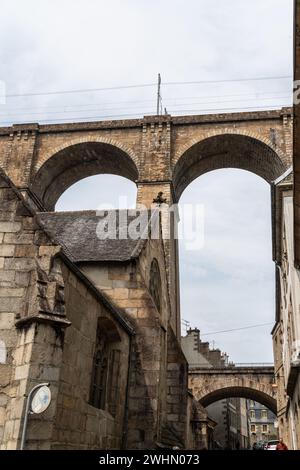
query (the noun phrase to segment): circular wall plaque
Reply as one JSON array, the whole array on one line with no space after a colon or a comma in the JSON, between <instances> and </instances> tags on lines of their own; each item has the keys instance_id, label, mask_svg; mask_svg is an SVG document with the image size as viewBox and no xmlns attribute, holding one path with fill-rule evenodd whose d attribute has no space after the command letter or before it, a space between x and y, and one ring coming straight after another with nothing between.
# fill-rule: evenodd
<instances>
[{"instance_id":1,"label":"circular wall plaque","mask_svg":"<svg viewBox=\"0 0 300 470\"><path fill-rule=\"evenodd\" d=\"M38 389L34 395L34 396L31 403L31 409L33 413L38 414L43 412L49 407L51 400L51 392L49 387L47 386L42 386L42 387Z\"/></svg>"}]
</instances>

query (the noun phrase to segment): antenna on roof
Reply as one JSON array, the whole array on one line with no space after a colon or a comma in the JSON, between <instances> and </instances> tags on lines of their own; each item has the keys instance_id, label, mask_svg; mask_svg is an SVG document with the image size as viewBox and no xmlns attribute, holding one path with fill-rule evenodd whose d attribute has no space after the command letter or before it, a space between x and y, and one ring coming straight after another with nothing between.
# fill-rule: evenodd
<instances>
[{"instance_id":1,"label":"antenna on roof","mask_svg":"<svg viewBox=\"0 0 300 470\"><path fill-rule=\"evenodd\" d=\"M159 72L158 76L157 91L157 113L155 114L160 115L161 113L161 99L162 101L161 92L161 76Z\"/></svg>"}]
</instances>

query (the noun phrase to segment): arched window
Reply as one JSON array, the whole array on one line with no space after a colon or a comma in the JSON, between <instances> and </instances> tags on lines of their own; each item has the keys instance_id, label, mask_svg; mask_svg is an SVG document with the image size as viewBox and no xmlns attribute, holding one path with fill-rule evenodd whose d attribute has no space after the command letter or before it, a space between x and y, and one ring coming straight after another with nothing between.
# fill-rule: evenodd
<instances>
[{"instance_id":1,"label":"arched window","mask_svg":"<svg viewBox=\"0 0 300 470\"><path fill-rule=\"evenodd\" d=\"M150 293L159 312L161 311L161 279L159 266L157 260L154 258L152 261L150 271L150 278L149 287Z\"/></svg>"},{"instance_id":2,"label":"arched window","mask_svg":"<svg viewBox=\"0 0 300 470\"><path fill-rule=\"evenodd\" d=\"M90 398L89 403L96 408L108 410L113 416L116 413L118 397L120 368L120 338L116 328L112 321L106 318L99 318L98 323L93 364L92 377L90 391Z\"/></svg>"},{"instance_id":3,"label":"arched window","mask_svg":"<svg viewBox=\"0 0 300 470\"><path fill-rule=\"evenodd\" d=\"M107 357L103 356L100 348L96 348L98 349L95 353L94 359L93 376L91 394L91 399L90 401L91 405L96 407L100 409L104 409L106 400L106 386L107 380L108 364Z\"/></svg>"}]
</instances>

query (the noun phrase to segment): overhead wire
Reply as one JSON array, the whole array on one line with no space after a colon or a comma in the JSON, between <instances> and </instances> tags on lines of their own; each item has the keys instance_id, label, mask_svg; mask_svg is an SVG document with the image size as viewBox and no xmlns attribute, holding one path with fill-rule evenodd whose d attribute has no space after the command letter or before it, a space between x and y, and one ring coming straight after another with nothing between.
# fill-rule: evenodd
<instances>
[{"instance_id":1,"label":"overhead wire","mask_svg":"<svg viewBox=\"0 0 300 470\"><path fill-rule=\"evenodd\" d=\"M157 86L157 83L146 83L144 84L137 84L116 86L96 88L90 88L67 90L61 90L42 92L37 92L15 93L6 94L6 98L41 96L81 93L107 91L136 88L152 87ZM162 86L177 86L186 85L207 84L243 82L260 81L272 80L287 79L292 79L292 77L287 75L283 76L258 77L244 78L229 79L211 80L188 81L174 82L162 82Z\"/></svg>"},{"instance_id":2,"label":"overhead wire","mask_svg":"<svg viewBox=\"0 0 300 470\"><path fill-rule=\"evenodd\" d=\"M75 108L91 106L105 106L114 104L149 103L153 103L153 99L148 99L146 100L123 100L93 103L89 102L90 103L67 104L45 105L41 105L21 107L9 107L10 111L17 111L37 109L69 108ZM215 99L231 97L233 98L237 97L250 96L254 95L252 99L258 99L261 95L265 96L271 94L272 96L277 95L282 95L283 91L274 91L270 92L266 91L250 92L243 93L211 95L189 96L170 98L164 100L168 105L170 100L180 101L185 100L196 100L205 98L215 98ZM8 105L4 103L2 105L0 102L0 110L2 106ZM285 96L290 96L290 93Z\"/></svg>"},{"instance_id":3,"label":"overhead wire","mask_svg":"<svg viewBox=\"0 0 300 470\"><path fill-rule=\"evenodd\" d=\"M167 107L172 106L176 108L189 105L196 106L207 104L215 104L235 102L244 101L242 102L256 101L257 99L255 96L250 98L241 99L233 99L213 101L207 101L188 103L174 103L166 101ZM45 111L31 112L33 111L25 112L14 112L10 109L6 112L0 112L0 116L18 116L23 115L58 114L65 114L71 111L62 108L68 108L68 106L62 106L60 111ZM102 106L102 110L114 110L137 109L141 109L142 105L136 106L108 107ZM288 95L280 95L282 96L270 97L266 97L261 99L264 100L271 101L275 99L287 99L291 97ZM72 112L75 113L79 113L93 111L98 111L95 109L73 109ZM74 108L77 106L73 106Z\"/></svg>"},{"instance_id":4,"label":"overhead wire","mask_svg":"<svg viewBox=\"0 0 300 470\"><path fill-rule=\"evenodd\" d=\"M278 110L282 108L282 103L281 103L270 106L260 106L246 107L242 106L238 107L216 108L196 109L190 109L182 110L179 112L172 112L172 108L169 113L175 116L180 116L193 113L199 113L203 114L212 111L216 114L221 114L221 113L230 111L232 112L237 111L241 112L252 111L275 110ZM145 115L153 115L153 112L145 112L141 113L133 113L117 114L86 116L80 116L80 119L85 120L115 118L113 119L126 118L141 118ZM75 120L79 118L73 115L72 117L68 117L53 119L44 119L38 122L51 122L66 121ZM2 124L12 122L7 120L2 122Z\"/></svg>"},{"instance_id":5,"label":"overhead wire","mask_svg":"<svg viewBox=\"0 0 300 470\"><path fill-rule=\"evenodd\" d=\"M221 330L213 332L205 333L201 333L201 337L211 335L221 334L226 333L239 331L256 328L260 327L273 325L273 322L267 322L269 323L265 323L253 325L242 327L229 329L225 330ZM190 322L185 322L181 321L185 326L189 326L190 324Z\"/></svg>"},{"instance_id":6,"label":"overhead wire","mask_svg":"<svg viewBox=\"0 0 300 470\"><path fill-rule=\"evenodd\" d=\"M17 120L24 120L31 116L45 116L40 122L55 122L57 121L110 119L127 118L155 114L151 106L151 111L146 108L143 104L153 102L152 100L137 100L133 101L98 103L53 105L48 107L39 105L31 108L7 108L0 116L7 118L2 124ZM259 92L240 94L215 95L209 96L201 96L207 101L194 101L202 98L200 97L189 97L169 98L164 101L170 113L176 115L212 112L219 113L227 111L244 110L255 110L280 108L285 105L281 103L270 106L262 105L253 107L249 106L245 106L241 103L238 108L233 106L220 108L216 107L221 104L241 102L245 103L259 100L258 96L263 95L261 100L266 101L271 101L276 99L287 100L290 96L276 91L272 92ZM25 97L42 96L103 91L148 87L156 85L155 83L144 83L146 84L127 85L97 88L91 88L71 90L62 90L43 92L35 92L7 94L7 98ZM163 86L203 84L259 81L287 79L292 77L287 76L258 77L215 80L206 80L183 82L166 82L162 83ZM80 116L67 116L63 118L49 119L47 116L52 115L67 115L70 113L76 114L87 113L97 113L96 115ZM111 111L134 110L138 110L134 113L112 113L108 114L104 111ZM210 104L216 106L203 109L201 106ZM160 113L162 114L163 107L162 100L160 100ZM127 106L109 106L112 104L127 104ZM234 97L251 96L243 99L234 99ZM194 99L193 103L183 102L181 100L191 100ZM93 109L97 106L101 108L102 113L100 114L98 109ZM225 97L231 98L227 100L221 99ZM191 109L178 109L183 107ZM291 104L285 104L286 107ZM36 112L31 111L33 108ZM53 111L46 110L53 109Z\"/></svg>"},{"instance_id":7,"label":"overhead wire","mask_svg":"<svg viewBox=\"0 0 300 470\"><path fill-rule=\"evenodd\" d=\"M265 323L248 326L223 330L213 332L205 333L201 333L201 337L204 336L220 334L232 332L239 331L256 328L265 326L269 326L275 324L272 322L267 322L269 323Z\"/></svg>"}]
</instances>

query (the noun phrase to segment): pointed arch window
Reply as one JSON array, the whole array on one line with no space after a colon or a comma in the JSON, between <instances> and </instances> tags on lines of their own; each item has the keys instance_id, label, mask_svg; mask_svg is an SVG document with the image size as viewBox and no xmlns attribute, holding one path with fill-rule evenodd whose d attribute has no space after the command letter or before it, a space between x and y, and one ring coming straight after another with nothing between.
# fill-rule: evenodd
<instances>
[{"instance_id":1,"label":"pointed arch window","mask_svg":"<svg viewBox=\"0 0 300 470\"><path fill-rule=\"evenodd\" d=\"M161 279L159 266L158 262L156 258L155 257L152 261L150 271L150 278L149 287L150 293L153 299L158 311L161 312Z\"/></svg>"},{"instance_id":2,"label":"pointed arch window","mask_svg":"<svg viewBox=\"0 0 300 470\"><path fill-rule=\"evenodd\" d=\"M116 413L119 396L118 395L119 386L120 366L121 353L120 348L120 338L117 330L112 321L106 318L100 318L98 322L96 339L93 363L89 404L97 408L107 410L113 415Z\"/></svg>"}]
</instances>

